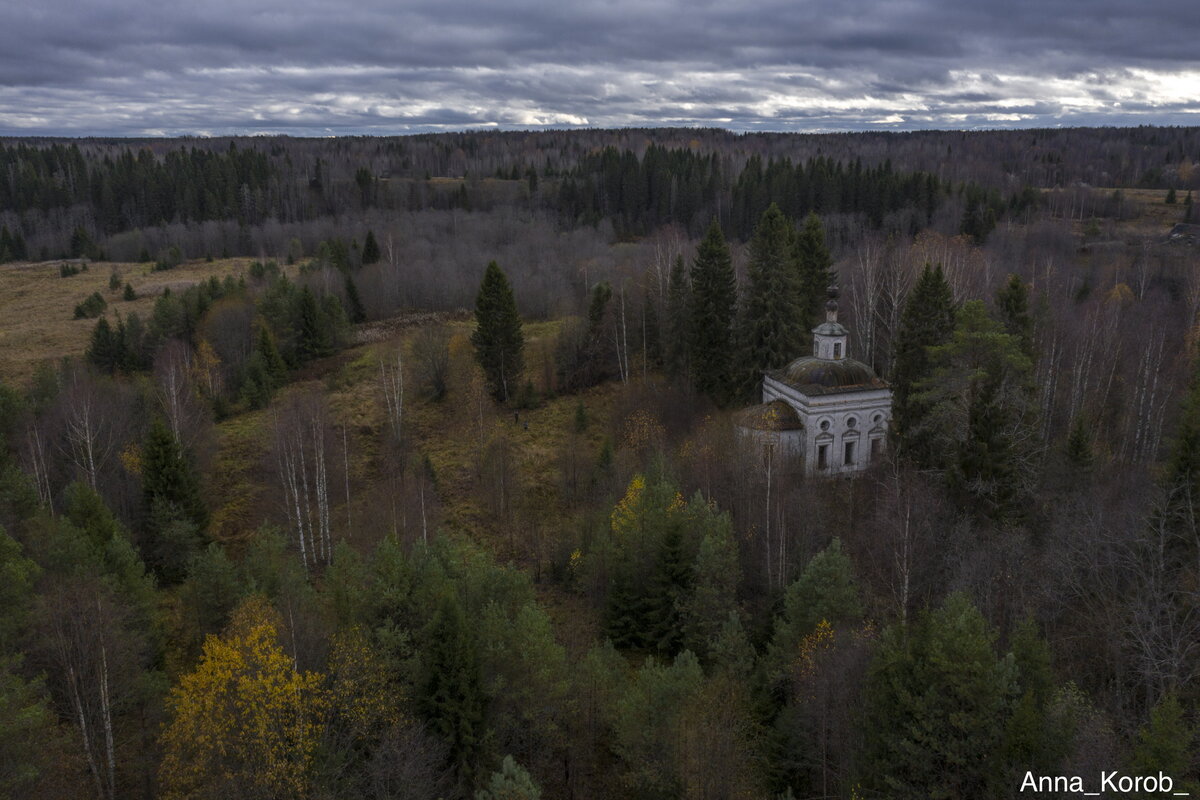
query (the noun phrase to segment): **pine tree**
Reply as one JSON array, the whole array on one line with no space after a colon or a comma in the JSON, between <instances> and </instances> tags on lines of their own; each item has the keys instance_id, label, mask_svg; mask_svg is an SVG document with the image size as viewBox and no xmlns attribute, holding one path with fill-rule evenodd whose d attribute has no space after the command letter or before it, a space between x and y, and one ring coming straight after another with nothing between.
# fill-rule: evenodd
<instances>
[{"instance_id":1,"label":"pine tree","mask_svg":"<svg viewBox=\"0 0 1200 800\"><path fill-rule=\"evenodd\" d=\"M381 257L381 252L372 230L368 230L361 254L361 263L365 266L377 263Z\"/></svg>"},{"instance_id":2,"label":"pine tree","mask_svg":"<svg viewBox=\"0 0 1200 800\"><path fill-rule=\"evenodd\" d=\"M137 294L130 282L126 282L123 294L123 300L128 301L132 301L137 299Z\"/></svg>"},{"instance_id":3,"label":"pine tree","mask_svg":"<svg viewBox=\"0 0 1200 800\"><path fill-rule=\"evenodd\" d=\"M1034 359L1033 332L1033 321L1029 311L1028 287L1014 274L1010 274L1009 279L997 294L997 307L1000 319L1008 333L1019 340L1022 352L1030 359Z\"/></svg>"},{"instance_id":4,"label":"pine tree","mask_svg":"<svg viewBox=\"0 0 1200 800\"><path fill-rule=\"evenodd\" d=\"M443 598L439 611L426 632L426 645L423 652L423 671L420 683L419 707L434 731L449 747L449 761L456 771L461 787L470 787L477 757L483 742L486 699L481 686L481 666L476 644L457 595L450 593Z\"/></svg>"},{"instance_id":5,"label":"pine tree","mask_svg":"<svg viewBox=\"0 0 1200 800\"><path fill-rule=\"evenodd\" d=\"M929 377L932 371L928 349L943 344L954 334L955 314L951 291L939 265L936 269L926 264L904 307L895 345L891 382L893 393L893 419L891 431L898 452L919 466L928 467L938 463L926 427L930 407L918 395L918 386Z\"/></svg>"},{"instance_id":6,"label":"pine tree","mask_svg":"<svg viewBox=\"0 0 1200 800\"><path fill-rule=\"evenodd\" d=\"M689 374L690 358L689 335L689 309L691 305L691 283L681 255L674 262L669 276L663 350L664 366L667 375L673 378L686 378Z\"/></svg>"},{"instance_id":7,"label":"pine tree","mask_svg":"<svg viewBox=\"0 0 1200 800\"><path fill-rule=\"evenodd\" d=\"M1165 200L1165 204L1172 205L1177 204L1177 197L1175 188L1171 187L1168 191Z\"/></svg>"},{"instance_id":8,"label":"pine tree","mask_svg":"<svg viewBox=\"0 0 1200 800\"><path fill-rule=\"evenodd\" d=\"M732 370L734 354L733 326L737 297L737 289L731 254L718 223L714 220L699 247L691 269L690 342L693 382L697 391L708 395L719 403L732 399L734 386Z\"/></svg>"},{"instance_id":9,"label":"pine tree","mask_svg":"<svg viewBox=\"0 0 1200 800\"><path fill-rule=\"evenodd\" d=\"M832 269L833 260L825 241L824 229L820 218L814 213L810 213L796 237L794 251L799 272L801 303L804 315L803 328L806 339L809 331L820 324L828 288L836 283L836 277Z\"/></svg>"},{"instance_id":10,"label":"pine tree","mask_svg":"<svg viewBox=\"0 0 1200 800\"><path fill-rule=\"evenodd\" d=\"M493 260L487 266L476 300L476 328L471 338L479 365L483 370L496 400L506 403L515 392L524 370L523 354L524 342L521 319L518 313L511 286L505 274Z\"/></svg>"},{"instance_id":11,"label":"pine tree","mask_svg":"<svg viewBox=\"0 0 1200 800\"><path fill-rule=\"evenodd\" d=\"M1185 214L1184 222L1189 224L1192 220L1193 212L1193 205L1192 192L1189 190L1184 200Z\"/></svg>"},{"instance_id":12,"label":"pine tree","mask_svg":"<svg viewBox=\"0 0 1200 800\"><path fill-rule=\"evenodd\" d=\"M801 291L792 247L793 229L776 204L772 203L763 214L750 243L751 254L748 269L748 284L739 325L743 354L742 388L749 394L763 371L782 367L801 354L805 337L804 326L805 316L801 304Z\"/></svg>"}]
</instances>

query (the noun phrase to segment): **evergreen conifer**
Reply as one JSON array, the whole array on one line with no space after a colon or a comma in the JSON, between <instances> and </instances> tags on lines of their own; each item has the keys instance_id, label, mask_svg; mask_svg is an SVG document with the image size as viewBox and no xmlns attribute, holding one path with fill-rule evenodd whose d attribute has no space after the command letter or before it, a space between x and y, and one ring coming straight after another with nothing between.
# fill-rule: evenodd
<instances>
[{"instance_id":1,"label":"evergreen conifer","mask_svg":"<svg viewBox=\"0 0 1200 800\"><path fill-rule=\"evenodd\" d=\"M506 402L515 394L524 370L523 352L524 342L521 321L509 279L493 260L487 266L476 300L476 328L472 336L477 360L487 379L493 396L499 401Z\"/></svg>"},{"instance_id":2,"label":"evergreen conifer","mask_svg":"<svg viewBox=\"0 0 1200 800\"><path fill-rule=\"evenodd\" d=\"M821 219L814 213L810 213L795 238L794 251L799 274L804 336L806 341L810 330L820 324L828 288L836 283L836 277L832 270L833 259L826 244L824 230Z\"/></svg>"},{"instance_id":3,"label":"evergreen conifer","mask_svg":"<svg viewBox=\"0 0 1200 800\"><path fill-rule=\"evenodd\" d=\"M751 255L748 270L749 279L739 326L743 353L743 387L748 393L756 383L762 371L782 367L801 354L805 337L800 282L793 251L793 228L777 205L772 203L762 215L750 244Z\"/></svg>"},{"instance_id":4,"label":"evergreen conifer","mask_svg":"<svg viewBox=\"0 0 1200 800\"><path fill-rule=\"evenodd\" d=\"M714 220L699 247L691 271L690 342L693 381L697 391L708 395L720 403L731 398L734 386L732 370L734 351L733 328L737 297L737 289L731 254L718 223Z\"/></svg>"},{"instance_id":5,"label":"evergreen conifer","mask_svg":"<svg viewBox=\"0 0 1200 800\"><path fill-rule=\"evenodd\" d=\"M373 232L369 229L361 252L361 263L365 266L377 263L381 257L381 252Z\"/></svg>"},{"instance_id":6,"label":"evergreen conifer","mask_svg":"<svg viewBox=\"0 0 1200 800\"><path fill-rule=\"evenodd\" d=\"M674 262L668 280L667 302L663 349L664 367L667 374L673 378L685 378L689 373L690 358L689 335L689 310L691 306L691 284L681 255Z\"/></svg>"},{"instance_id":7,"label":"evergreen conifer","mask_svg":"<svg viewBox=\"0 0 1200 800\"><path fill-rule=\"evenodd\" d=\"M893 419L891 431L898 452L919 466L930 466L936 461L925 425L930 410L927 403L919 395L918 387L932 372L928 349L948 342L955 327L955 313L951 291L940 266L934 268L927 263L910 294L903 310L895 345L891 382L893 393Z\"/></svg>"}]
</instances>

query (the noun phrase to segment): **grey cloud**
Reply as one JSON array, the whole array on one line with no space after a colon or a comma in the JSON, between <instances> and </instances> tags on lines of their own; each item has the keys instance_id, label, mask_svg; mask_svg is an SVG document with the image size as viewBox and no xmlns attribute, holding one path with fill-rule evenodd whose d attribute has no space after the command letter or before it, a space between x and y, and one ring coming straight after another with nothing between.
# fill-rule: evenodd
<instances>
[{"instance_id":1,"label":"grey cloud","mask_svg":"<svg viewBox=\"0 0 1200 800\"><path fill-rule=\"evenodd\" d=\"M181 4L132 0L49 0L0 7L0 134L230 133L287 130L296 133L396 133L489 125L503 127L590 125L717 124L737 129L835 129L1077 124L1183 123L1199 121L1195 101L1163 77L1200 72L1193 32L1200 28L1200 5L1188 0L1018 0L989 4L946 0L851 0L838 4L767 0L750 5L676 0L593 0L569 3L472 0L351 0L339 4L313 0L214 0Z\"/></svg>"}]
</instances>

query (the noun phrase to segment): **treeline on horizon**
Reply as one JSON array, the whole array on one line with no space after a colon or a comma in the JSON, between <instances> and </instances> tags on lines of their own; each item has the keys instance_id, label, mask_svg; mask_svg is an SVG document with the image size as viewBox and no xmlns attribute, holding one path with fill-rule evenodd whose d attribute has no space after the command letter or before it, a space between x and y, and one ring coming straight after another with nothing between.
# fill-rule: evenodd
<instances>
[{"instance_id":1,"label":"treeline on horizon","mask_svg":"<svg viewBox=\"0 0 1200 800\"><path fill-rule=\"evenodd\" d=\"M663 224L678 223L695 237L716 217L730 237L747 240L760 213L773 201L796 220L810 212L862 214L875 229L887 225L913 232L931 221L934 209L949 194L991 195L990 206L1014 205L1027 191L1085 185L1191 190L1200 184L1191 164L1200 160L1200 132L1194 128L1078 129L1022 131L823 134L734 134L723 130L643 129L528 132L477 132L380 138L295 139L288 137L245 137L206 139L14 139L0 143L0 221L25 244L24 257L101 256L107 238L120 233L225 220L250 231L268 222L286 224L318 220L373 209L408 212L430 209L488 210L511 205L550 212L564 228L610 220L618 237L642 236ZM900 219L893 212L912 210Z\"/></svg>"}]
</instances>

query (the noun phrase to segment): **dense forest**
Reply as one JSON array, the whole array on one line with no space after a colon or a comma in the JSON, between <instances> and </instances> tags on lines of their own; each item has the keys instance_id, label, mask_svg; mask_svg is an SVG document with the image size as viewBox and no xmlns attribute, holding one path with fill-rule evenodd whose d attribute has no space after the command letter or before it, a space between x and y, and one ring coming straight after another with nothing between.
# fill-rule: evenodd
<instances>
[{"instance_id":1,"label":"dense forest","mask_svg":"<svg viewBox=\"0 0 1200 800\"><path fill-rule=\"evenodd\" d=\"M1027 776L1079 776L1097 792L1102 771L1172 778L1171 792L1200 792L1200 255L1192 195L1200 190L1200 128L1143 128L803 135L660 129L317 139L9 140L0 143L0 363L13 374L0 376L0 798L888 798L1021 797ZM761 396L761 375L808 353L835 284L851 353L889 382L894 398L887 451L855 478L820 478L736 427ZM1155 794L1145 782L1112 797Z\"/></svg>"}]
</instances>

